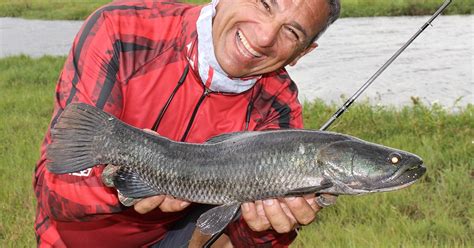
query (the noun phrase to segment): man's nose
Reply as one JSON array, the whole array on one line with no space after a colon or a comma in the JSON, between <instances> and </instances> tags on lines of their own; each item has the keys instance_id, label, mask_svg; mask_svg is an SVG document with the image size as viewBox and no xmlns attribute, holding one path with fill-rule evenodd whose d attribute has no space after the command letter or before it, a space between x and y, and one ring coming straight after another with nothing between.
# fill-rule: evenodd
<instances>
[{"instance_id":1,"label":"man's nose","mask_svg":"<svg viewBox=\"0 0 474 248\"><path fill-rule=\"evenodd\" d=\"M277 22L273 21L269 21L261 23L260 22L259 28L256 33L258 45L261 47L269 47L274 45L274 44L277 40L280 29L280 25Z\"/></svg>"}]
</instances>

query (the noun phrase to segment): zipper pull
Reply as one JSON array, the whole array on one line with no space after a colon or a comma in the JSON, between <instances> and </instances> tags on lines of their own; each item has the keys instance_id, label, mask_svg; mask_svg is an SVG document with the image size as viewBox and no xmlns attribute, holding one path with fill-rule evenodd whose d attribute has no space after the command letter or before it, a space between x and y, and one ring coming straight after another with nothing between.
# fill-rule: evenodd
<instances>
[{"instance_id":1,"label":"zipper pull","mask_svg":"<svg viewBox=\"0 0 474 248\"><path fill-rule=\"evenodd\" d=\"M208 89L210 88L205 87L204 94L202 95L207 96L209 96L210 93L212 93L212 90Z\"/></svg>"}]
</instances>

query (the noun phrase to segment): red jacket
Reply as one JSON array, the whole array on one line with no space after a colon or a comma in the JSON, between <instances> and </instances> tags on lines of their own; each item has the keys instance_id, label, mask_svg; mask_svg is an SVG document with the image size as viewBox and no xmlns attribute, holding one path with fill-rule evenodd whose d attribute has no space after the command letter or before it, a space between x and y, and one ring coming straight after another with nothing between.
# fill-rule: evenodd
<instances>
[{"instance_id":1,"label":"red jacket","mask_svg":"<svg viewBox=\"0 0 474 248\"><path fill-rule=\"evenodd\" d=\"M58 117L66 105L72 102L84 102L99 107L136 127L154 129L162 135L172 139L190 142L203 142L216 135L227 132L284 128L302 128L301 107L297 99L297 89L285 70L263 75L251 89L240 94L230 94L215 92L208 92L201 81L192 59L196 52L196 22L202 6L196 6L147 0L138 2L121 2L104 6L87 19L77 36L58 81L53 116L50 126L54 126ZM140 247L154 243L161 239L171 224L179 220L191 207L183 211L174 213L164 213L157 209L147 214L141 215L119 203L116 190L103 186L100 176L104 166L96 166L80 173L58 175L50 174L46 168L45 150L50 141L49 128L41 149L41 157L37 164L34 181L35 192L38 202L35 229L39 247ZM227 227L227 232L236 247L246 247L262 245L286 246L297 236L294 232L282 235L270 231L259 233L252 232L241 219Z\"/></svg>"}]
</instances>

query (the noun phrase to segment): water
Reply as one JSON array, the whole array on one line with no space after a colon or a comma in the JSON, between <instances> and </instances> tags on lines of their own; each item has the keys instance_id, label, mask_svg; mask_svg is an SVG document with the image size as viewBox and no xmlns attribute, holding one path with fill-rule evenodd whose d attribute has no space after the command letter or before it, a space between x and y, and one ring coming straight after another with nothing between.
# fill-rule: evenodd
<instances>
[{"instance_id":1,"label":"water","mask_svg":"<svg viewBox=\"0 0 474 248\"><path fill-rule=\"evenodd\" d=\"M428 27L400 57L362 94L361 98L368 100L373 104L390 105L398 106L412 104L412 98L417 98L429 105L438 103L451 109L474 102L473 91L474 83L473 76L474 46L474 14L465 16L441 16L433 22L433 27ZM304 101L318 98L339 104L349 97L379 69L427 20L428 16L415 17L344 18L337 21L323 36L319 41L319 47L299 61L296 66L288 69L300 90L300 100ZM83 22L77 21L51 21L29 20L14 18L0 18L0 57L21 54L27 54L34 57L45 55L67 55L74 37Z\"/></svg>"},{"instance_id":2,"label":"water","mask_svg":"<svg viewBox=\"0 0 474 248\"><path fill-rule=\"evenodd\" d=\"M441 16L433 22L433 27L428 27L360 97L368 99L374 104L393 105L399 106L413 103L411 97L418 98L426 104L438 103L449 108L456 106L464 106L469 103L474 103L473 92L474 83L473 76L474 44L474 16ZM319 42L320 46L293 68L288 69L300 88L300 100L311 100L318 96L326 101L342 103L341 94L347 99L360 87L428 20L428 16L420 17L396 17L354 18L340 19L322 36Z\"/></svg>"},{"instance_id":3,"label":"water","mask_svg":"<svg viewBox=\"0 0 474 248\"><path fill-rule=\"evenodd\" d=\"M0 58L2 57L21 54L26 54L34 57L38 57L44 55L66 55L70 49L75 35L81 27L82 21L55 21L33 20L28 20L17 18L0 18Z\"/></svg>"}]
</instances>

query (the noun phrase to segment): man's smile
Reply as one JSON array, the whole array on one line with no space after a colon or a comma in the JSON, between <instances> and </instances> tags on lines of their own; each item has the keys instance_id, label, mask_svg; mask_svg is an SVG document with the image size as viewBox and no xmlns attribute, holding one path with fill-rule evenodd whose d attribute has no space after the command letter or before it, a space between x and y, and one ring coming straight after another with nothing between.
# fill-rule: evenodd
<instances>
[{"instance_id":1,"label":"man's smile","mask_svg":"<svg viewBox=\"0 0 474 248\"><path fill-rule=\"evenodd\" d=\"M247 39L239 29L236 34L236 39L237 47L241 54L245 56L245 57L254 58L259 58L263 56L263 55L252 48Z\"/></svg>"}]
</instances>

